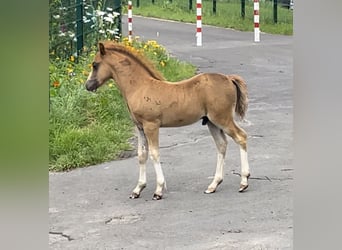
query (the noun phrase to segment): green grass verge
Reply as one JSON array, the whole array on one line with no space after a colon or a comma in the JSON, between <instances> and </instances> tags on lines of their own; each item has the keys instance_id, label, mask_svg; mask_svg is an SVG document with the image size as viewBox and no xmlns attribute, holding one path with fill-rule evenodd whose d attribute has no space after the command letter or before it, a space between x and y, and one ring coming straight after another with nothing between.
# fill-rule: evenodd
<instances>
[{"instance_id":1,"label":"green grass verge","mask_svg":"<svg viewBox=\"0 0 342 250\"><path fill-rule=\"evenodd\" d=\"M216 14L213 14L212 0L208 1L207 0L202 2L202 23L205 24L221 27L230 28L243 31L253 31L253 1L246 1L245 10L245 18L241 18L241 5L240 1L233 0L217 1ZM193 6L193 10L189 10L188 4L188 0L160 1L156 0L154 5L149 1L140 2L140 7L134 7L133 14L142 16L173 20L192 23L196 22L196 8ZM273 13L273 1L264 1L260 3L260 30L267 33L289 35L293 35L293 11L278 6L277 18L278 22L274 24ZM192 1L195 6L195 0Z\"/></svg>"},{"instance_id":2,"label":"green grass verge","mask_svg":"<svg viewBox=\"0 0 342 250\"><path fill-rule=\"evenodd\" d=\"M50 72L50 105L49 128L49 170L54 171L64 171L76 168L100 163L116 159L122 151L131 150L131 145L128 140L134 136L133 122L132 123L125 103L119 91L112 82L102 87L95 93L89 92L85 90L84 83L90 70L90 66L95 50L88 56L83 56L78 58L78 63L75 62L73 57L67 60L56 58L50 59L49 74ZM174 58L168 56L167 51L155 42L146 42L134 41L133 46L139 48L150 58L169 81L176 81L190 77L195 74L196 68L192 65Z\"/></svg>"}]
</instances>

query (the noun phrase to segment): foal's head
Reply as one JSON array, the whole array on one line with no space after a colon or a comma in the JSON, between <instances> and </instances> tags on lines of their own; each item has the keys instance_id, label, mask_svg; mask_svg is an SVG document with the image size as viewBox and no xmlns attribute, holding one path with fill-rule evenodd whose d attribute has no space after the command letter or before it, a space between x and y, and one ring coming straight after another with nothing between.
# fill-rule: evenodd
<instances>
[{"instance_id":1,"label":"foal's head","mask_svg":"<svg viewBox=\"0 0 342 250\"><path fill-rule=\"evenodd\" d=\"M94 91L101 86L108 80L112 77L112 73L110 67L106 62L106 56L108 56L108 52L107 54L103 43L99 43L99 50L96 54L94 60L92 64L92 70L85 84L88 91Z\"/></svg>"}]
</instances>

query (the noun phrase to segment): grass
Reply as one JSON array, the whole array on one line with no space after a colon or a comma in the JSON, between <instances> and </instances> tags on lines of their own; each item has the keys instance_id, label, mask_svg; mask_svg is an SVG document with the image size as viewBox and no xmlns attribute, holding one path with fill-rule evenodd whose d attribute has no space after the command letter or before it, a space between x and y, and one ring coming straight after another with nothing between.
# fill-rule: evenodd
<instances>
[{"instance_id":1,"label":"grass","mask_svg":"<svg viewBox=\"0 0 342 250\"><path fill-rule=\"evenodd\" d=\"M241 5L240 0L217 0L216 14L213 14L212 5L212 1L206 0L202 2L202 23L205 24L245 31L253 31L253 2L247 0L245 7L245 18L241 18ZM193 0L193 10L189 10L188 4L188 0L180 0L164 1L156 0L154 5L149 1L140 1L140 7L134 7L133 14L142 16L173 20L192 23L196 22L196 15L195 0ZM260 30L267 33L289 35L293 35L293 11L278 6L278 21L275 25L273 18L273 5L272 1L264 1L260 3Z\"/></svg>"},{"instance_id":2,"label":"grass","mask_svg":"<svg viewBox=\"0 0 342 250\"><path fill-rule=\"evenodd\" d=\"M90 64L95 53L95 47L88 56L80 56L76 62L74 57L64 60L51 55L49 68L50 78L50 106L49 129L49 171L64 171L117 159L121 152L132 149L128 140L134 136L133 126L125 103L113 80L94 93L86 91L84 85L90 70ZM147 57L151 59L167 80L176 81L195 75L195 66L170 57L165 49L154 41L142 41L136 40L132 43L128 43L126 38L123 42L128 46L132 46L144 52Z\"/></svg>"}]
</instances>

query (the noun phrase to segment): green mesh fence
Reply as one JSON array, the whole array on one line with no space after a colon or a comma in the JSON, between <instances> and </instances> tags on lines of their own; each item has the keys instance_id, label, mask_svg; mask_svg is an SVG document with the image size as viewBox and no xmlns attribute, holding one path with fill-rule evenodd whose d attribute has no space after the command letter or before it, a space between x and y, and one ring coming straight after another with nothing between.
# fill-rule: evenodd
<instances>
[{"instance_id":1,"label":"green mesh fence","mask_svg":"<svg viewBox=\"0 0 342 250\"><path fill-rule=\"evenodd\" d=\"M96 45L98 40L109 39L120 39L121 35L121 0L99 0L95 1L89 0L49 0L49 48L50 56L63 57L68 57L72 55L77 57L80 53L85 52L92 46Z\"/></svg>"}]
</instances>

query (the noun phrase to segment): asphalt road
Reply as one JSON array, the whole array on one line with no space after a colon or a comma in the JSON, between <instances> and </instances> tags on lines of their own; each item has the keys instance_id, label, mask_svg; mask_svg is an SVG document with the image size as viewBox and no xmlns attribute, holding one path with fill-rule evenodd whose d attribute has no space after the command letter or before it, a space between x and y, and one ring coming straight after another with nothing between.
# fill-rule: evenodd
<instances>
[{"instance_id":1,"label":"asphalt road","mask_svg":"<svg viewBox=\"0 0 342 250\"><path fill-rule=\"evenodd\" d=\"M293 140L292 63L292 37L285 36L261 34L261 42L256 45L253 41L253 33L203 26L203 47L196 47L195 25L133 17L133 33L143 39L153 39L164 45L172 55L197 65L200 72L217 72L227 74L238 74L247 80L250 102L246 120L240 124L249 133L249 160L251 171L248 192L238 193L239 184L240 160L238 147L230 138L225 165L225 179L214 194L207 195L203 193L213 177L216 164L216 148L207 128L199 122L191 126L161 130L161 161L168 189L164 194L164 200L153 201L152 197L155 187L155 176L151 161L148 166L147 177L148 184L140 199L132 200L128 198L138 179L138 170L137 157L111 162L63 173L50 173L49 224L49 249L213 249L293 249L293 229L293 150L292 146ZM125 32L126 21L123 26Z\"/></svg>"}]
</instances>

